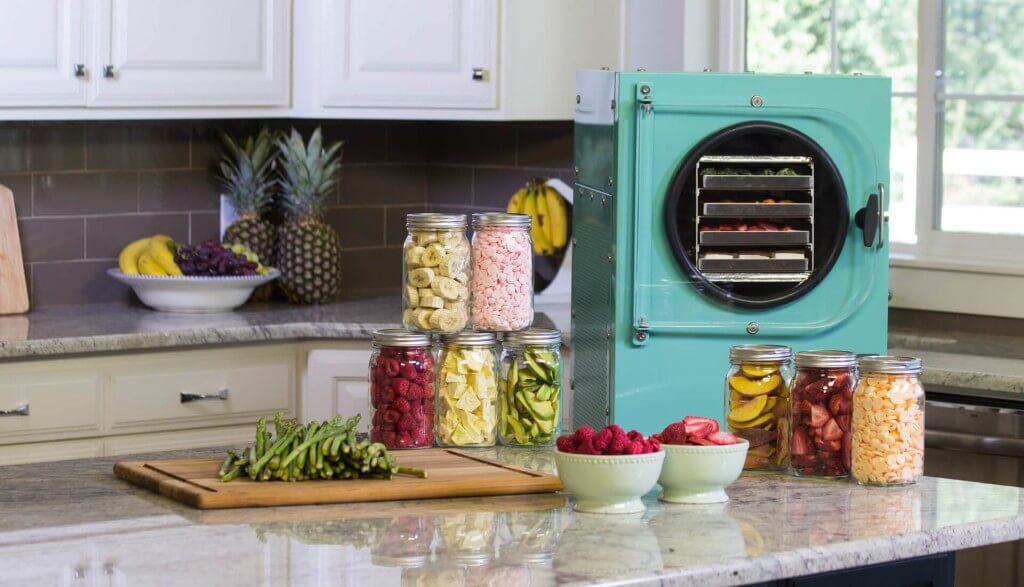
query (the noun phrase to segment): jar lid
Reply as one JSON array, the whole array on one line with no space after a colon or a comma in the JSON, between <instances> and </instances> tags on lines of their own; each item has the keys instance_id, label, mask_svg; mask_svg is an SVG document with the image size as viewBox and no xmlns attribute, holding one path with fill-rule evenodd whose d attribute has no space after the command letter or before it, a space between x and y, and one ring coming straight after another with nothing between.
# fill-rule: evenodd
<instances>
[{"instance_id":1,"label":"jar lid","mask_svg":"<svg viewBox=\"0 0 1024 587\"><path fill-rule=\"evenodd\" d=\"M407 214L407 228L414 229L458 229L467 227L467 218L465 214L418 213Z\"/></svg>"},{"instance_id":2,"label":"jar lid","mask_svg":"<svg viewBox=\"0 0 1024 587\"><path fill-rule=\"evenodd\" d=\"M754 344L744 344L730 347L729 356L731 362L739 362L770 361L774 362L783 361L788 361L792 355L792 348L782 345Z\"/></svg>"},{"instance_id":3,"label":"jar lid","mask_svg":"<svg viewBox=\"0 0 1024 587\"><path fill-rule=\"evenodd\" d=\"M377 346L416 347L427 347L431 345L431 340L430 335L411 332L400 328L394 328L392 329L383 329L377 330L372 333L372 345Z\"/></svg>"},{"instance_id":4,"label":"jar lid","mask_svg":"<svg viewBox=\"0 0 1024 587\"><path fill-rule=\"evenodd\" d=\"M919 374L922 369L922 362L920 358L905 356L876 355L861 357L858 364L861 371L865 373L906 374Z\"/></svg>"},{"instance_id":5,"label":"jar lid","mask_svg":"<svg viewBox=\"0 0 1024 587\"><path fill-rule=\"evenodd\" d=\"M503 342L508 345L561 344L561 332L555 329L541 328L531 328L521 331L506 332L503 336Z\"/></svg>"},{"instance_id":6,"label":"jar lid","mask_svg":"<svg viewBox=\"0 0 1024 587\"><path fill-rule=\"evenodd\" d=\"M489 332L464 331L460 332L440 335L442 344L468 345L492 345L496 343L497 339L495 333Z\"/></svg>"},{"instance_id":7,"label":"jar lid","mask_svg":"<svg viewBox=\"0 0 1024 587\"><path fill-rule=\"evenodd\" d=\"M474 228L479 227L494 226L517 227L529 228L532 223L532 217L526 214L518 214L494 212L488 213L474 213L472 216L472 224Z\"/></svg>"},{"instance_id":8,"label":"jar lid","mask_svg":"<svg viewBox=\"0 0 1024 587\"><path fill-rule=\"evenodd\" d=\"M801 351L796 353L795 358L796 367L843 368L854 367L857 363L857 355L848 351L834 350L813 350L811 351Z\"/></svg>"}]
</instances>

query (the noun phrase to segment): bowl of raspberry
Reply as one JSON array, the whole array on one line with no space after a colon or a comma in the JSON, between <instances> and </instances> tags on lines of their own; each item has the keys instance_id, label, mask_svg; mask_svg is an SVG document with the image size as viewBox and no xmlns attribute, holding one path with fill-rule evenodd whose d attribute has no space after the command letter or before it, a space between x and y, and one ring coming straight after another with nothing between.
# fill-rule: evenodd
<instances>
[{"instance_id":1,"label":"bowl of raspberry","mask_svg":"<svg viewBox=\"0 0 1024 587\"><path fill-rule=\"evenodd\" d=\"M625 514L645 511L641 497L655 487L665 456L659 442L645 437L637 431L626 432L615 424L598 431L586 426L580 428L574 434L558 437L555 456L558 473L567 491L575 497L574 509L579 512L609 514Z\"/></svg>"},{"instance_id":2,"label":"bowl of raspberry","mask_svg":"<svg viewBox=\"0 0 1024 587\"><path fill-rule=\"evenodd\" d=\"M727 502L729 498L724 489L740 477L750 442L720 429L716 419L695 416L688 416L681 421L670 424L660 433L651 436L659 441L666 456L658 481L662 488L659 499L665 502L676 503L701 504Z\"/></svg>"}]
</instances>

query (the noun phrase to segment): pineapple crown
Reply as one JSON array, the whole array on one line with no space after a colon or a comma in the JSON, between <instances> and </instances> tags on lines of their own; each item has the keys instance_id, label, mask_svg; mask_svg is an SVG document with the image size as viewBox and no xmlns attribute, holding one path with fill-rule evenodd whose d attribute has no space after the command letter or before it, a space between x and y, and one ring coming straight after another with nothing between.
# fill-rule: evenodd
<instances>
[{"instance_id":1,"label":"pineapple crown","mask_svg":"<svg viewBox=\"0 0 1024 587\"><path fill-rule=\"evenodd\" d=\"M278 183L282 190L282 197L285 211L290 219L296 220L319 217L336 182L341 157L339 152L342 145L340 141L324 148L321 129L317 126L306 145L298 131L292 128L289 136L279 138L276 143L282 158Z\"/></svg>"},{"instance_id":2,"label":"pineapple crown","mask_svg":"<svg viewBox=\"0 0 1024 587\"><path fill-rule=\"evenodd\" d=\"M253 214L258 216L268 208L272 201L274 184L273 171L276 165L276 154L274 150L273 134L264 126L257 135L247 137L242 143L237 143L226 133L221 136L225 148L219 165L221 173L220 183L240 215Z\"/></svg>"}]
</instances>

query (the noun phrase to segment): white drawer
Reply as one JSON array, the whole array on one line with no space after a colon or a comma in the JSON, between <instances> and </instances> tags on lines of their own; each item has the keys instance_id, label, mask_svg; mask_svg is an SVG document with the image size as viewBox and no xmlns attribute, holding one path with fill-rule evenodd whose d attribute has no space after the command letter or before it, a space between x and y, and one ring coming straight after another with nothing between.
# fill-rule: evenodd
<instances>
[{"instance_id":1,"label":"white drawer","mask_svg":"<svg viewBox=\"0 0 1024 587\"><path fill-rule=\"evenodd\" d=\"M215 426L246 423L253 424L258 416L281 411L294 414L296 378L296 350L290 346L269 346L181 352L153 355L140 355L124 357L120 364L108 368L109 380L105 395L105 414L108 433L116 434ZM185 394L207 397L186 402Z\"/></svg>"},{"instance_id":2,"label":"white drawer","mask_svg":"<svg viewBox=\"0 0 1024 587\"><path fill-rule=\"evenodd\" d=\"M91 458L103 456L103 441L100 437L88 439L63 441L38 442L0 446L0 466L77 459Z\"/></svg>"},{"instance_id":3,"label":"white drawer","mask_svg":"<svg viewBox=\"0 0 1024 587\"><path fill-rule=\"evenodd\" d=\"M193 429L175 432L161 432L108 437L103 440L105 456L113 456L210 447L240 447L255 441L255 424L242 425L208 429Z\"/></svg>"},{"instance_id":4,"label":"white drawer","mask_svg":"<svg viewBox=\"0 0 1024 587\"><path fill-rule=\"evenodd\" d=\"M28 363L17 365L0 365L0 411L6 412L0 418L0 445L23 442L94 436L100 433L100 378L98 370L86 369L63 369L60 364L47 367L40 363Z\"/></svg>"}]
</instances>

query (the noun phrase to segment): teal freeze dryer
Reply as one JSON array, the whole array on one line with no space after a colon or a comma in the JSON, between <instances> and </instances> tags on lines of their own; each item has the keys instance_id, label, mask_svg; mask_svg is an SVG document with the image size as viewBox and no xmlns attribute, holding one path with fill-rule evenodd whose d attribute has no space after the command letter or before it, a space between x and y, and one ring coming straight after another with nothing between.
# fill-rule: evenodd
<instances>
[{"instance_id":1,"label":"teal freeze dryer","mask_svg":"<svg viewBox=\"0 0 1024 587\"><path fill-rule=\"evenodd\" d=\"M885 219L890 133L890 79L876 76L626 72L582 70L577 73L577 103L575 116L574 261L572 280L572 417L574 425L603 426L610 422L651 434L689 414L723 417L723 392L730 345L749 343L784 344L799 349L842 349L860 353L884 353L887 334L888 243Z\"/></svg>"}]
</instances>

